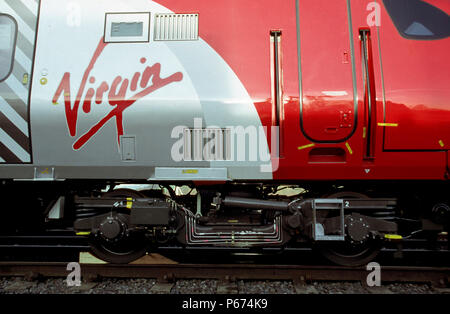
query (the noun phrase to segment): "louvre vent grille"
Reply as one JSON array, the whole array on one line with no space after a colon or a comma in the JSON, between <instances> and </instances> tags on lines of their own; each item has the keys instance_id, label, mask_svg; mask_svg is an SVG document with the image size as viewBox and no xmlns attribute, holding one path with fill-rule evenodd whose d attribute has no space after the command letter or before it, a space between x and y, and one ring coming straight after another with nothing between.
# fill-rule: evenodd
<instances>
[{"instance_id":1,"label":"louvre vent grille","mask_svg":"<svg viewBox=\"0 0 450 314\"><path fill-rule=\"evenodd\" d=\"M192 160L197 161L204 160L208 161L217 160L231 160L232 155L231 148L231 129L184 129L184 160L187 161Z\"/></svg>"},{"instance_id":2,"label":"louvre vent grille","mask_svg":"<svg viewBox=\"0 0 450 314\"><path fill-rule=\"evenodd\" d=\"M199 18L198 14L156 14L155 20L155 24L154 41L189 41L198 40L198 34Z\"/></svg>"}]
</instances>

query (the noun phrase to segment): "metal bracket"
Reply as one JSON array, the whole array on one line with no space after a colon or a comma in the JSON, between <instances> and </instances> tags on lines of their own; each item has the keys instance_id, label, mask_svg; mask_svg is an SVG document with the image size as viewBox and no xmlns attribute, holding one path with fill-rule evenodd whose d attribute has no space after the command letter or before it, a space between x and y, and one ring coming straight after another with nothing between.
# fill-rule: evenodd
<instances>
[{"instance_id":1,"label":"metal bracket","mask_svg":"<svg viewBox=\"0 0 450 314\"><path fill-rule=\"evenodd\" d=\"M344 199L313 199L312 202L313 224L312 233L314 241L345 241L345 234L344 211ZM323 225L317 222L317 212L322 210L331 211L339 211L340 223L340 235L326 235Z\"/></svg>"},{"instance_id":2,"label":"metal bracket","mask_svg":"<svg viewBox=\"0 0 450 314\"><path fill-rule=\"evenodd\" d=\"M201 195L199 191L197 191L197 205L196 218L202 217L201 206Z\"/></svg>"}]
</instances>

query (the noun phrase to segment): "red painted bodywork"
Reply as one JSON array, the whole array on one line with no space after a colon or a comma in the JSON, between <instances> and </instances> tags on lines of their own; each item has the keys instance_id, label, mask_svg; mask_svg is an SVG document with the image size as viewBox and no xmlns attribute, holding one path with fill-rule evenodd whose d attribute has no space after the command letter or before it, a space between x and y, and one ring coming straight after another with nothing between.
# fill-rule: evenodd
<instances>
[{"instance_id":1,"label":"red painted bodywork","mask_svg":"<svg viewBox=\"0 0 450 314\"><path fill-rule=\"evenodd\" d=\"M175 12L198 12L200 16L200 35L231 67L243 83L253 100L264 126L273 125L274 106L270 34L271 30L281 30L282 74L283 78L282 103L284 115L282 123L283 152L278 171L274 173L274 180L336 180L341 179L364 180L392 179L409 180L443 180L449 163L448 150L450 146L450 64L448 56L450 49L450 38L428 41L409 40L400 36L381 0L381 25L369 27L367 21L369 0L350 1L342 0L307 0L259 1L241 0L214 1L208 0L157 0ZM373 158L365 158L366 112L366 86L363 79L361 41L359 35L361 29L369 29L372 49L373 71L371 75L376 110L372 115L376 120L373 129ZM302 92L300 95L296 5L300 11L301 74ZM447 0L427 1L449 14L450 6ZM348 23L348 2L351 7L352 24ZM300 123L300 106L303 110L303 132ZM378 123L393 123L395 126L379 126ZM354 46L354 57L351 51L351 40ZM353 110L356 99L357 111ZM354 62L354 75L351 69Z\"/></svg>"}]
</instances>

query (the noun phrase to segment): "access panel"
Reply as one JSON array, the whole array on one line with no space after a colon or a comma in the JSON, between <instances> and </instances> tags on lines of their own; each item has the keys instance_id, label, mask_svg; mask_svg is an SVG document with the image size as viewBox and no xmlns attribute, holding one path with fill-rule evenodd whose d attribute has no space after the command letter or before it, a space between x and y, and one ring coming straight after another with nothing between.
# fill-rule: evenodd
<instances>
[{"instance_id":1,"label":"access panel","mask_svg":"<svg viewBox=\"0 0 450 314\"><path fill-rule=\"evenodd\" d=\"M317 0L313 1L298 1L298 13L300 37L301 79L302 94L301 99L301 127L304 134L311 140L315 142L342 142L349 138L356 128L356 112L357 108L356 95L356 86L354 70L354 49L352 45L351 14L349 10L349 1L343 0Z\"/></svg>"}]
</instances>

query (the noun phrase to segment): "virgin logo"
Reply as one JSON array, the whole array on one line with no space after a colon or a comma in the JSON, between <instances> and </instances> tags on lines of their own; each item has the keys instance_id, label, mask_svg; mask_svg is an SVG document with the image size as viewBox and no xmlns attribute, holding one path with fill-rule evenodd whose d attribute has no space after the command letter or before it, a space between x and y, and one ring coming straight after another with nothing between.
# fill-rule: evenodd
<instances>
[{"instance_id":1,"label":"virgin logo","mask_svg":"<svg viewBox=\"0 0 450 314\"><path fill-rule=\"evenodd\" d=\"M97 105L103 103L104 95L107 94L107 99L112 108L108 114L94 125L85 133L74 142L73 147L76 151L81 148L109 121L115 118L118 144L120 147L120 137L124 134L123 117L123 112L138 100L169 84L180 81L184 78L182 72L177 72L165 78L161 78L161 63L156 63L151 66L146 66L142 73L136 72L130 80L119 75L113 80L111 86L105 81L98 84L96 88L90 87L86 90L87 80L91 84L96 84L96 78L90 75L94 67L96 62L107 45L102 38L88 66L85 71L74 102L72 101L71 92L71 83L70 79L71 75L68 71L65 73L53 98L53 103L56 103L63 93L64 97L65 109L67 123L70 135L74 138L77 134L77 124L81 101L84 99L82 106L83 113L89 114L91 110L93 99ZM147 63L146 57L139 60L143 64ZM127 92L135 94L126 99ZM142 90L137 92L138 87Z\"/></svg>"}]
</instances>

